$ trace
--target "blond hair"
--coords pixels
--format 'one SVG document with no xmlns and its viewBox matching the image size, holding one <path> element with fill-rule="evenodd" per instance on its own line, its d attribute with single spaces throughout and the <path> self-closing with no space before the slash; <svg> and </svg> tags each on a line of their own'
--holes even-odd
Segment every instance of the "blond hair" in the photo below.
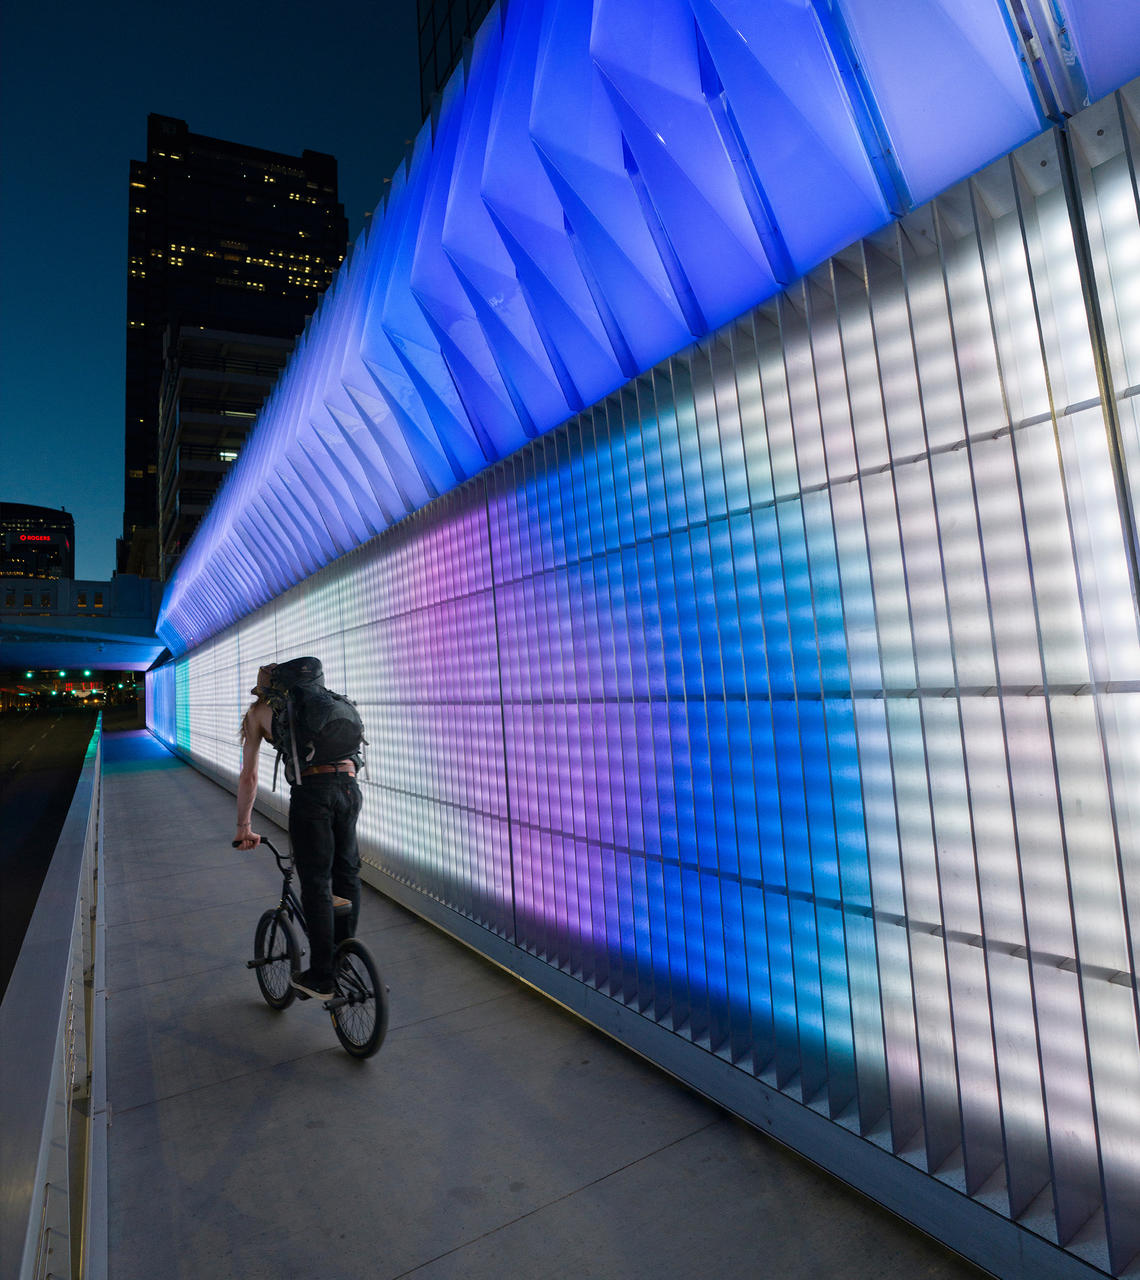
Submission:
<svg viewBox="0 0 1140 1280">
<path fill-rule="evenodd" d="M 254 700 L 244 714 L 240 725 L 239 734 L 240 739 L 243 743 L 248 735 L 248 719 L 250 712 L 259 705 L 266 702 L 263 690 L 268 681 L 270 675 L 277 664 L 271 663 L 259 668 L 255 688 L 251 691 L 256 695 Z"/>
</svg>

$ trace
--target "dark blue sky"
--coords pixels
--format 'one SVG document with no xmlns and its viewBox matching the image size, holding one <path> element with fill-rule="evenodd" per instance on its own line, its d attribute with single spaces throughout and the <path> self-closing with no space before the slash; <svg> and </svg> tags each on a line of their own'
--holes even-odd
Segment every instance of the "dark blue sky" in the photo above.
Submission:
<svg viewBox="0 0 1140 1280">
<path fill-rule="evenodd" d="M 338 158 L 340 194 L 354 239 L 420 125 L 415 0 L 277 0 L 273 4 L 239 0 L 93 3 L 12 0 L 0 16 L 0 499 L 67 508 L 76 521 L 77 578 L 109 579 L 122 518 L 123 405 L 128 169 L 130 159 L 145 159 L 146 116 L 150 111 L 185 119 L 193 132 L 296 154 L 309 147 Z"/>
</svg>

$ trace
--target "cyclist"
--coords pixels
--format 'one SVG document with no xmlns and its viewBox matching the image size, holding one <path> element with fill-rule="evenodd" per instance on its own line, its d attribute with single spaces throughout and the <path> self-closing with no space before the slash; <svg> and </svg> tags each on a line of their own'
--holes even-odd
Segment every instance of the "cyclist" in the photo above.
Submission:
<svg viewBox="0 0 1140 1280">
<path fill-rule="evenodd" d="M 354 936 L 360 907 L 359 853 L 355 829 L 361 806 L 361 794 L 355 778 L 356 760 L 347 759 L 304 770 L 291 788 L 288 827 L 308 930 L 310 949 L 310 967 L 292 976 L 291 985 L 305 995 L 326 1001 L 335 993 L 332 975 L 334 946 L 344 937 Z M 252 831 L 251 818 L 258 787 L 258 765 L 262 741 L 273 742 L 271 708 L 265 696 L 275 663 L 259 669 L 256 686 L 250 692 L 256 697 L 243 718 L 241 729 L 243 752 L 237 795 L 237 848 L 247 851 L 256 847 L 262 838 Z"/>
</svg>

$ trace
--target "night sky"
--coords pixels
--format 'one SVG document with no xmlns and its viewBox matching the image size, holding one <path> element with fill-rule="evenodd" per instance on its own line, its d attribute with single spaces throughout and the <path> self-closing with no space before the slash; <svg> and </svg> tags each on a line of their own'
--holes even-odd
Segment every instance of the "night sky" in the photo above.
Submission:
<svg viewBox="0 0 1140 1280">
<path fill-rule="evenodd" d="M 325 0 L 321 5 L 290 0 L 256 4 L 248 0 L 147 3 L 14 2 L 0 9 L 0 500 L 64 507 L 76 517 L 76 578 L 110 579 L 122 524 L 126 247 L 129 160 L 146 158 L 146 116 L 152 112 L 184 119 L 192 132 L 295 155 L 307 148 L 333 154 L 339 162 L 339 192 L 354 240 L 420 126 L 415 0 Z"/>
</svg>

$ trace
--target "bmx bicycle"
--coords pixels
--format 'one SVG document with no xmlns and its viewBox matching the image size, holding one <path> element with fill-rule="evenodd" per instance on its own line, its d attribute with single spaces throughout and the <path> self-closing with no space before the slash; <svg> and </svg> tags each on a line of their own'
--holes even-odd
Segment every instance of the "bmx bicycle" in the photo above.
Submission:
<svg viewBox="0 0 1140 1280">
<path fill-rule="evenodd" d="M 347 938 L 336 947 L 333 963 L 334 996 L 322 1002 L 331 1017 L 334 1029 L 343 1048 L 353 1057 L 366 1058 L 378 1051 L 388 1026 L 387 991 L 370 951 L 359 939 Z M 301 951 L 296 928 L 307 938 L 307 927 L 301 903 L 293 888 L 294 866 L 291 854 L 282 854 L 263 836 L 260 843 L 270 849 L 284 878 L 279 905 L 264 912 L 256 925 L 253 959 L 246 962 L 248 968 L 253 969 L 263 998 L 273 1010 L 284 1010 L 297 998 L 310 999 L 291 985 L 292 974 L 301 968 Z"/>
</svg>

